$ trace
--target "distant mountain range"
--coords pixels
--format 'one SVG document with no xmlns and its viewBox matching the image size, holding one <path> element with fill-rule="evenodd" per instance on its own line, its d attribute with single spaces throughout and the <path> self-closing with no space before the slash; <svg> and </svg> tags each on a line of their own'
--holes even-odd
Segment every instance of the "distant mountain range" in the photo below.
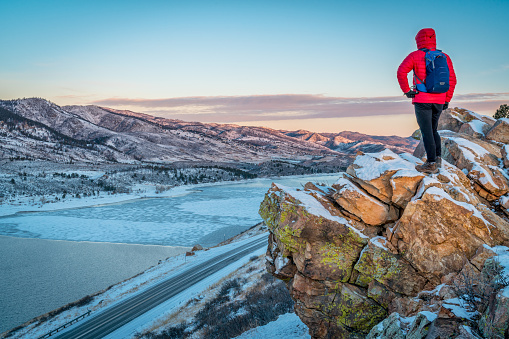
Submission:
<svg viewBox="0 0 509 339">
<path fill-rule="evenodd" d="M 366 152 L 377 152 L 387 147 L 396 152 L 412 152 L 417 143 L 414 139 L 395 136 L 372 136 L 354 132 L 326 133 L 316 133 L 303 130 L 293 131 L 277 130 L 261 127 L 250 127 L 227 124 L 189 122 L 152 116 L 147 114 L 96 106 L 60 106 L 40 98 L 12 100 L 0 100 L 0 159 L 38 159 L 58 162 L 119 163 L 234 162 L 259 163 L 271 160 L 284 160 L 302 162 L 324 158 L 352 155 L 359 151 Z"/>
</svg>

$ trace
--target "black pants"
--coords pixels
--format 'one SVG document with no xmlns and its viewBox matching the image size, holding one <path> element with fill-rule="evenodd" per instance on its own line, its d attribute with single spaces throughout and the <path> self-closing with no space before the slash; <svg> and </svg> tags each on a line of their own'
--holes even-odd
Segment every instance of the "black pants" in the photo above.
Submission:
<svg viewBox="0 0 509 339">
<path fill-rule="evenodd" d="M 417 122 L 420 128 L 428 162 L 435 162 L 437 157 L 441 157 L 441 140 L 437 131 L 438 121 L 443 108 L 443 104 L 425 103 L 415 103 L 414 105 Z"/>
</svg>

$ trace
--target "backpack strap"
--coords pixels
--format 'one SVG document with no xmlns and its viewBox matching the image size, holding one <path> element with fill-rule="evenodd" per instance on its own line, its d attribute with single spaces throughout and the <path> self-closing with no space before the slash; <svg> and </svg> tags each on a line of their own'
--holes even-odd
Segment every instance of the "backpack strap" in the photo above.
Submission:
<svg viewBox="0 0 509 339">
<path fill-rule="evenodd" d="M 414 69 L 414 77 L 418 79 L 416 80 L 420 80 L 418 81 L 422 84 L 424 84 L 424 83 L 416 74 Z"/>
<path fill-rule="evenodd" d="M 422 84 L 424 84 L 424 80 L 423 82 L 416 74 L 414 69 L 414 77 Z M 420 48 L 422 49 L 418 49 L 426 53 L 430 52 L 431 51 L 427 48 Z M 442 51 L 438 50 L 436 50 L 440 52 Z"/>
</svg>

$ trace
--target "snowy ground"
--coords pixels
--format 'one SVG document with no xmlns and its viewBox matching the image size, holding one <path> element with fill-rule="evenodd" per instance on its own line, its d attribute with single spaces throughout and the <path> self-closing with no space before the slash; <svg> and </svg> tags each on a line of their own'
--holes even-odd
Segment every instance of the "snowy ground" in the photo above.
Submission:
<svg viewBox="0 0 509 339">
<path fill-rule="evenodd" d="M 174 187 L 166 191 L 158 193 L 156 191 L 156 185 L 148 184 L 138 184 L 133 187 L 133 193 L 103 194 L 99 196 L 76 198 L 71 198 L 67 200 L 48 203 L 36 203 L 34 206 L 31 202 L 32 198 L 26 197 L 19 197 L 14 204 L 0 204 L 0 216 L 12 215 L 19 212 L 30 212 L 49 211 L 87 207 L 98 206 L 123 202 L 144 198 L 176 197 L 190 194 L 204 187 L 241 184 L 246 183 L 254 183 L 266 181 L 284 181 L 288 180 L 299 181 L 306 181 L 321 180 L 328 178 L 334 183 L 334 178 L 339 177 L 339 173 L 333 173 L 331 174 L 303 175 L 289 176 L 270 178 L 247 179 L 229 182 L 222 181 L 220 182 L 208 183 L 185 185 Z M 102 172 L 94 174 L 89 171 L 82 171 L 92 177 L 104 174 Z"/>
<path fill-rule="evenodd" d="M 133 193 L 127 193 L 109 194 L 105 193 L 99 196 L 76 198 L 71 198 L 67 200 L 48 203 L 40 203 L 32 204 L 32 198 L 26 197 L 18 197 L 15 204 L 6 204 L 0 205 L 0 216 L 12 215 L 21 212 L 30 212 L 49 211 L 99 206 L 124 202 L 144 198 L 175 197 L 192 193 L 194 189 L 214 184 L 204 184 L 180 186 L 160 193 L 156 193 L 156 185 L 147 185 L 139 184 L 134 187 Z"/>
<path fill-rule="evenodd" d="M 161 280 L 169 278 L 195 266 L 215 256 L 228 251 L 238 246 L 259 238 L 267 238 L 267 232 L 251 237 L 247 236 L 237 242 L 203 251 L 197 251 L 196 255 L 188 257 L 182 255 L 171 258 L 137 276 L 115 285 L 111 288 L 96 295 L 90 303 L 84 306 L 69 309 L 44 322 L 34 321 L 15 333 L 11 338 L 34 338 L 42 335 L 58 327 L 72 319 L 91 310 L 93 315 L 139 291 L 143 290 L 156 284 Z M 264 254 L 266 249 L 262 248 L 204 280 L 185 291 L 135 320 L 129 325 L 118 330 L 115 336 L 109 336 L 110 338 L 129 337 L 142 330 L 160 317 L 170 312 L 172 308 L 181 304 L 199 294 L 211 285 L 217 282 L 247 262 L 251 256 Z M 116 335 L 121 332 L 121 336 Z"/>
<path fill-rule="evenodd" d="M 21 216 L 34 216 L 41 213 L 15 213 L 23 211 L 30 211 L 34 212 L 58 210 L 62 213 L 69 211 L 85 210 L 87 206 L 113 206 L 126 203 L 144 201 L 139 198 L 161 197 L 168 197 L 181 198 L 208 188 L 218 188 L 231 195 L 234 190 L 238 189 L 242 197 L 221 198 L 219 203 L 211 203 L 205 199 L 200 203 L 182 203 L 180 207 L 183 211 L 190 210 L 195 211 L 197 215 L 206 216 L 213 218 L 223 217 L 229 219 L 234 215 L 240 215 L 244 216 L 251 213 L 257 221 L 246 224 L 251 226 L 260 220 L 257 212 L 260 201 L 272 181 L 281 182 L 293 186 L 303 185 L 306 181 L 317 181 L 331 184 L 336 181 L 338 174 L 314 175 L 287 177 L 271 179 L 256 179 L 233 182 L 225 182 L 193 185 L 176 187 L 168 191 L 156 193 L 155 186 L 149 185 L 138 188 L 138 193 L 107 195 L 99 197 L 88 197 L 34 206 L 23 203 L 19 205 L 0 205 L 0 223 L 3 229 L 7 220 Z M 118 284 L 102 293 L 85 306 L 73 308 L 56 316 L 44 323 L 33 322 L 15 336 L 30 338 L 46 332 L 85 312 L 89 309 L 95 312 L 113 303 L 132 292 L 150 285 L 171 274 L 175 274 L 194 262 L 201 259 L 206 260 L 217 251 L 227 251 L 229 245 L 216 249 L 200 252 L 196 256 L 187 258 L 180 256 L 164 262 L 145 272 L 140 276 Z M 77 231 L 86 238 L 78 240 L 95 240 L 86 237 L 94 234 L 88 226 L 76 223 L 72 220 L 63 226 L 70 229 L 78 224 Z M 58 236 L 62 236 L 62 230 L 58 228 L 58 223 L 47 223 L 44 232 L 52 232 Z M 223 230 L 217 230 L 215 235 L 215 244 L 223 240 Z M 111 219 L 112 223 L 120 227 L 128 226 L 131 221 L 125 220 L 119 222 Z M 260 197 L 252 197 L 249 189 L 256 189 Z M 136 243 L 140 243 L 140 239 L 135 237 L 140 233 L 136 232 L 126 238 L 134 237 Z M 36 221 L 28 223 L 30 227 L 36 228 L 41 225 Z M 139 217 L 148 219 L 152 216 L 139 213 Z M 121 240 L 112 238 L 107 240 L 114 242 L 126 242 Z M 165 234 L 160 228 L 155 234 L 159 233 L 159 237 Z M 252 200 L 243 204 L 238 204 L 248 198 Z M 206 225 L 199 225 L 203 230 Z M 221 279 L 220 275 L 213 278 Z M 214 284 L 211 279 L 208 284 Z M 148 209 L 143 212 L 148 214 Z M 137 227 L 132 227 L 135 232 Z M 245 239 L 240 241 L 250 241 Z"/>
<path fill-rule="evenodd" d="M 267 338 L 296 339 L 306 339 L 311 338 L 308 327 L 305 325 L 295 313 L 288 313 L 278 317 L 278 319 L 263 326 L 261 326 L 245 332 L 241 335 L 234 339 L 263 339 Z"/>
</svg>

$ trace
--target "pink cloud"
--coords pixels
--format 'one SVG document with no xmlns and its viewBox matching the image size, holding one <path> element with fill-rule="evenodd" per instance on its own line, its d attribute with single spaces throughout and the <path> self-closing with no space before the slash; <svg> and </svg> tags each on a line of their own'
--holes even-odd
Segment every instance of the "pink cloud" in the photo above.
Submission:
<svg viewBox="0 0 509 339">
<path fill-rule="evenodd" d="M 330 97 L 322 95 L 300 94 L 282 94 L 278 95 L 224 96 L 205 96 L 153 99 L 111 98 L 92 102 L 92 104 L 117 108 L 127 108 L 140 111 L 154 115 L 178 119 L 208 122 L 257 121 L 304 119 L 332 118 L 408 114 L 413 114 L 413 109 L 409 100 L 403 96 L 347 98 L 343 97 Z M 475 110 L 496 110 L 500 104 L 509 102 L 509 93 L 473 93 L 471 94 L 459 94 L 455 96 L 451 104 Z"/>
</svg>

